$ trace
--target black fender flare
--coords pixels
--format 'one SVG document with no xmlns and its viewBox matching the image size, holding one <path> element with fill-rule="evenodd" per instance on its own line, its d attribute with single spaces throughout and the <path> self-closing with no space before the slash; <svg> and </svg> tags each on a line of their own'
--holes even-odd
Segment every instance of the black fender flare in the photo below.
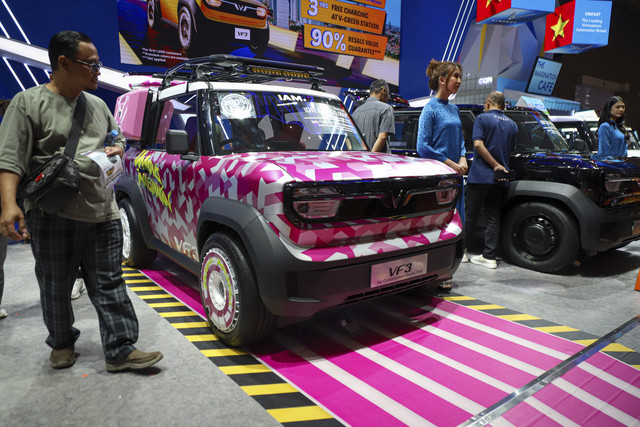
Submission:
<svg viewBox="0 0 640 427">
<path fill-rule="evenodd" d="M 591 242 L 598 239 L 600 226 L 603 220 L 603 214 L 601 209 L 579 189 L 569 184 L 545 181 L 519 180 L 510 182 L 507 195 L 506 205 L 511 205 L 532 199 L 545 200 L 543 199 L 552 200 L 566 209 L 576 218 L 579 228 L 581 243 L 582 248 L 591 247 Z"/>
<path fill-rule="evenodd" d="M 141 220 L 140 223 L 142 235 L 146 245 L 149 248 L 157 249 L 152 243 L 152 231 L 148 220 L 149 216 L 140 188 L 136 180 L 130 176 L 122 176 L 114 188 L 116 195 L 116 200 L 119 201 L 124 198 L 129 198 L 133 208 Z"/>
<path fill-rule="evenodd" d="M 198 220 L 197 242 L 199 254 L 208 237 L 211 233 L 220 229 L 229 229 L 235 233 L 240 239 L 242 244 L 247 250 L 252 260 L 256 260 L 252 242 L 256 240 L 257 236 L 252 235 L 250 239 L 247 229 L 252 222 L 262 217 L 261 213 L 254 207 L 238 201 L 219 197 L 209 197 L 203 203 L 200 209 Z"/>
<path fill-rule="evenodd" d="M 273 303 L 287 298 L 285 286 L 273 286 L 273 283 L 286 283 L 285 277 L 281 274 L 287 265 L 289 269 L 295 269 L 297 262 L 281 243 L 279 238 L 263 215 L 254 207 L 238 201 L 216 197 L 210 197 L 203 203 L 198 220 L 198 251 L 201 259 L 204 244 L 209 236 L 215 232 L 230 232 L 237 237 L 246 251 L 254 271 L 261 298 L 267 307 L 273 311 Z"/>
</svg>

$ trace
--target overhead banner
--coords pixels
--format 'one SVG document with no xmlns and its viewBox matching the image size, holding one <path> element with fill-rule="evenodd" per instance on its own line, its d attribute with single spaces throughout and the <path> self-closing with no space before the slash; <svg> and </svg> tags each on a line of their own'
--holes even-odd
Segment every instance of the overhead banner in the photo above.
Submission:
<svg viewBox="0 0 640 427">
<path fill-rule="evenodd" d="M 182 2 L 175 0 L 118 0 L 120 55 L 122 63 L 153 66 L 168 68 L 188 59 L 216 54 L 227 54 L 319 66 L 325 69 L 324 77 L 328 86 L 368 88 L 372 79 L 386 79 L 396 91 L 399 83 L 399 65 L 401 0 L 209 0 Z"/>
<path fill-rule="evenodd" d="M 548 53 L 555 53 L 572 54 L 579 53 L 608 44 L 612 2 L 599 0 L 574 0 L 555 9 L 554 13 L 547 16 L 546 24 L 544 50 Z"/>
<path fill-rule="evenodd" d="M 509 25 L 518 25 L 524 22 L 530 21 L 553 12 L 555 7 L 555 0 L 478 0 L 477 5 L 477 13 L 476 22 L 480 24 Z"/>
<path fill-rule="evenodd" d="M 358 3 L 360 3 L 371 6 L 384 9 L 386 5 L 386 0 L 357 0 Z"/>
<path fill-rule="evenodd" d="M 325 0 L 319 3 L 317 0 L 301 0 L 302 17 L 334 25 L 341 26 L 372 33 L 381 34 L 384 28 L 386 15 L 385 11 L 334 0 Z"/>
<path fill-rule="evenodd" d="M 387 37 L 380 36 L 358 32 L 348 31 L 305 24 L 304 29 L 304 44 L 305 48 L 323 50 L 329 52 L 335 52 L 350 55 L 371 58 L 380 60 L 384 59 L 385 51 L 387 43 Z"/>
</svg>

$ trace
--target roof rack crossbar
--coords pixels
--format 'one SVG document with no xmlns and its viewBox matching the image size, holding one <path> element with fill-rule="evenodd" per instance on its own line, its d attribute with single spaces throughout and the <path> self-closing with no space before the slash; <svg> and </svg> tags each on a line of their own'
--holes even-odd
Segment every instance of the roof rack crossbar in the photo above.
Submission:
<svg viewBox="0 0 640 427">
<path fill-rule="evenodd" d="M 196 58 L 183 62 L 171 68 L 161 75 L 153 75 L 163 79 L 161 88 L 167 87 L 174 80 L 194 81 L 200 79 L 211 81 L 240 82 L 249 82 L 258 83 L 276 80 L 295 81 L 303 81 L 311 83 L 312 87 L 319 90 L 324 79 L 319 78 L 324 73 L 324 69 L 320 67 L 259 59 L 220 54 Z"/>
</svg>

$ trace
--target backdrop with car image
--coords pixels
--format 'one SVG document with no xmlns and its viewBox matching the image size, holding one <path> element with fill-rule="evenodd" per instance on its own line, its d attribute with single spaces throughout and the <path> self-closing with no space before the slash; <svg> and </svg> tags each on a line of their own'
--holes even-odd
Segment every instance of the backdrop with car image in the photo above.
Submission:
<svg viewBox="0 0 640 427">
<path fill-rule="evenodd" d="M 385 78 L 396 91 L 399 83 L 400 20 L 401 0 L 376 1 L 378 8 L 365 1 L 358 2 L 335 0 L 193 0 L 118 0 L 118 17 L 121 63 L 169 67 L 187 59 L 219 53 L 320 66 L 325 69 L 325 77 L 329 86 L 368 87 L 373 79 Z"/>
</svg>

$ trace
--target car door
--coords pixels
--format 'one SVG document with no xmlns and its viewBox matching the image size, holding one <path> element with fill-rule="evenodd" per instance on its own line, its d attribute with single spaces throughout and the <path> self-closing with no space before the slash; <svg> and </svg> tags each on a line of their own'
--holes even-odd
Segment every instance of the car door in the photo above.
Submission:
<svg viewBox="0 0 640 427">
<path fill-rule="evenodd" d="M 199 151 L 198 128 L 198 96 L 195 92 L 162 101 L 159 110 L 161 111 L 154 134 L 153 143 L 138 154 L 134 163 L 138 173 L 138 181 L 146 205 L 153 236 L 164 244 L 194 260 L 198 260 L 196 235 L 198 206 L 194 205 L 199 199 L 192 194 L 195 190 L 196 168 L 201 159 L 196 155 Z M 167 153 L 165 146 L 167 131 L 171 129 L 183 130 L 187 132 L 190 143 L 190 155 L 184 156 Z"/>
</svg>

